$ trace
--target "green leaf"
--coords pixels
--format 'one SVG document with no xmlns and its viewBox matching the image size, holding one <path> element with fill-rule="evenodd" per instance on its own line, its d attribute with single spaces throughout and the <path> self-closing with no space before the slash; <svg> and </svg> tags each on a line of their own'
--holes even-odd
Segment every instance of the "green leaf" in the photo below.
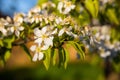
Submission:
<svg viewBox="0 0 120 80">
<path fill-rule="evenodd" d="M 5 66 L 5 64 L 3 60 L 1 58 L 0 61 L 0 66 L 3 67 Z"/>
<path fill-rule="evenodd" d="M 59 0 L 52 0 L 53 3 L 58 4 Z"/>
<path fill-rule="evenodd" d="M 4 45 L 6 48 L 11 49 L 12 47 L 12 43 L 14 42 L 15 38 L 15 36 L 8 36 L 10 37 L 5 37 L 3 41 Z"/>
<path fill-rule="evenodd" d="M 5 54 L 4 55 L 4 60 L 6 61 L 10 58 L 11 52 L 11 50 L 6 50 Z"/>
<path fill-rule="evenodd" d="M 29 51 L 29 50 L 25 44 L 22 44 L 20 45 L 29 57 L 32 61 L 32 57 Z"/>
<path fill-rule="evenodd" d="M 114 8 L 108 8 L 106 12 L 106 15 L 108 19 L 109 19 L 111 23 L 113 23 L 117 25 L 119 25 L 119 21 Z"/>
<path fill-rule="evenodd" d="M 96 18 L 98 14 L 99 8 L 98 0 L 85 0 L 85 3 L 84 1 L 86 9 L 91 13 L 92 17 Z"/>
<path fill-rule="evenodd" d="M 46 69 L 48 70 L 49 66 L 50 66 L 51 54 L 51 48 L 47 49 L 49 50 L 44 51 L 45 59 L 44 58 L 43 63 Z"/>
<path fill-rule="evenodd" d="M 95 10 L 95 17 L 97 17 L 99 10 L 99 1 L 97 0 L 93 0 L 93 2 Z"/>
<path fill-rule="evenodd" d="M 64 59 L 65 57 L 64 62 L 64 68 L 66 69 L 69 59 L 70 56 L 68 51 L 66 47 L 67 47 L 67 46 L 63 48 L 64 52 L 64 57 L 65 55 Z"/>
<path fill-rule="evenodd" d="M 85 54 L 81 48 L 82 45 L 81 45 L 76 42 L 72 41 L 68 41 L 68 44 L 72 44 L 70 45 L 73 46 L 80 56 L 81 59 L 83 60 L 85 58 Z"/>
<path fill-rule="evenodd" d="M 0 46 L 3 47 L 4 45 L 2 40 L 0 38 Z"/>
<path fill-rule="evenodd" d="M 53 65 L 55 65 L 57 61 L 56 62 L 57 58 L 58 50 L 56 49 L 52 49 L 52 53 L 51 51 L 52 55 L 52 59 Z"/>
<path fill-rule="evenodd" d="M 59 55 L 59 67 L 63 66 L 64 65 L 64 61 L 65 57 L 64 59 L 65 55 L 64 52 L 63 47 L 60 47 L 58 51 Z"/>
<path fill-rule="evenodd" d="M 37 4 L 41 6 L 43 3 L 48 2 L 48 0 L 38 0 Z"/>
<path fill-rule="evenodd" d="M 76 43 L 75 44 L 79 51 L 80 52 L 78 52 L 82 60 L 83 59 L 85 58 L 85 54 L 82 49 L 80 44 Z"/>
</svg>

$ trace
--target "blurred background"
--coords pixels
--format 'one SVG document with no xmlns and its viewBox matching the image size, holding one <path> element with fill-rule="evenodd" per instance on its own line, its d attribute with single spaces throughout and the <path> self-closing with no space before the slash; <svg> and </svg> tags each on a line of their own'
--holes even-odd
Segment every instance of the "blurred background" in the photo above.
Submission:
<svg viewBox="0 0 120 80">
<path fill-rule="evenodd" d="M 86 57 L 84 61 L 78 61 L 76 58 L 76 53 L 74 49 L 73 48 L 69 49 L 71 50 L 71 54 L 72 56 L 67 68 L 67 69 L 62 68 L 57 66 L 51 66 L 49 70 L 46 70 L 42 63 L 40 62 L 35 63 L 31 62 L 29 58 L 22 49 L 18 46 L 17 47 L 13 47 L 12 53 L 10 58 L 6 64 L 5 67 L 0 66 L 0 80 L 120 80 L 120 56 L 117 58 L 115 57 L 116 64 L 112 65 L 109 60 L 99 57 L 99 55 L 94 54 L 90 54 L 86 55 Z M 103 27 L 104 25 L 107 27 L 111 26 L 111 41 L 115 40 L 119 41 L 120 39 L 119 30 L 120 32 L 120 1 L 118 0 L 99 0 L 101 6 L 100 8 L 101 12 L 100 12 L 98 17 L 94 19 L 90 17 L 89 19 L 88 16 L 90 15 L 81 9 L 83 11 L 79 17 L 80 20 L 84 20 L 83 21 L 83 23 L 81 22 L 82 25 L 90 23 L 92 26 L 96 26 Z M 7 16 L 13 17 L 14 14 L 20 12 L 26 13 L 33 7 L 37 4 L 38 4 L 38 0 L 0 0 L 0 17 L 4 17 L 5 18 Z M 76 0 L 78 1 L 80 0 Z"/>
<path fill-rule="evenodd" d="M 33 7 L 37 4 L 37 0 L 0 0 L 0 15 L 3 16 L 8 16 L 13 17 L 14 14 L 20 12 L 26 13 Z"/>
</svg>

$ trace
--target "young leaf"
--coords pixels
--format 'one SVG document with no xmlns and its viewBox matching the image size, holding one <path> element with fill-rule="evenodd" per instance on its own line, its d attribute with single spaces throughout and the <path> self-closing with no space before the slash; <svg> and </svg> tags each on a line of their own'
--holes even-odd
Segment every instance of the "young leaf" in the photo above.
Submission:
<svg viewBox="0 0 120 80">
<path fill-rule="evenodd" d="M 63 66 L 64 62 L 64 57 L 65 57 L 64 55 L 64 51 L 62 47 L 60 47 L 58 51 L 59 55 L 59 65 L 60 67 Z"/>
<path fill-rule="evenodd" d="M 2 46 L 4 45 L 2 40 L 0 40 L 0 46 L 4 47 Z"/>
<path fill-rule="evenodd" d="M 85 0 L 85 6 L 87 10 L 91 13 L 92 17 L 96 18 L 99 10 L 98 9 L 99 3 L 98 5 L 98 0 Z"/>
<path fill-rule="evenodd" d="M 0 66 L 3 67 L 5 66 L 5 64 L 3 60 L 1 58 L 0 61 Z"/>
<path fill-rule="evenodd" d="M 48 1 L 49 0 L 38 0 L 37 4 L 41 6 L 42 4 Z"/>
<path fill-rule="evenodd" d="M 12 43 L 14 42 L 15 38 L 15 36 L 8 36 L 10 37 L 6 37 L 3 41 L 5 47 L 9 49 L 12 48 Z"/>
<path fill-rule="evenodd" d="M 43 63 L 46 69 L 48 70 L 49 66 L 50 66 L 51 54 L 51 48 L 47 49 L 49 50 L 44 51 L 45 59 L 44 58 Z"/>
<path fill-rule="evenodd" d="M 82 51 L 81 46 L 81 45 L 73 41 L 69 41 L 68 44 L 72 44 L 70 45 L 73 46 L 80 56 L 81 59 L 84 59 L 85 57 L 85 53 Z"/>
<path fill-rule="evenodd" d="M 83 59 L 85 58 L 85 54 L 81 48 L 81 45 L 77 43 L 75 43 L 76 46 L 79 50 L 79 52 L 78 52 L 82 60 Z"/>
<path fill-rule="evenodd" d="M 20 45 L 29 57 L 32 61 L 32 57 L 29 51 L 29 50 L 25 44 L 22 44 Z"/>
<path fill-rule="evenodd" d="M 111 23 L 113 23 L 117 25 L 119 25 L 119 21 L 115 11 L 114 8 L 109 8 L 106 12 L 106 16 L 107 16 Z"/>
<path fill-rule="evenodd" d="M 51 51 L 52 55 L 52 60 L 54 66 L 56 63 L 58 50 L 56 49 L 52 49 L 52 53 Z"/>
<path fill-rule="evenodd" d="M 6 50 L 5 54 L 4 55 L 4 60 L 6 61 L 10 58 L 11 52 L 10 50 Z"/>
<path fill-rule="evenodd" d="M 64 68 L 66 69 L 69 59 L 69 53 L 66 47 L 67 47 L 67 46 L 63 48 L 64 52 L 65 59 L 64 60 Z"/>
</svg>

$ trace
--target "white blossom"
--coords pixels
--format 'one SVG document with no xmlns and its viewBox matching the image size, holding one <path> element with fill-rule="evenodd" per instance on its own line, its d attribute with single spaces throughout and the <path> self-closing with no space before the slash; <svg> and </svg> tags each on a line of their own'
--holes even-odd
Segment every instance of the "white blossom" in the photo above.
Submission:
<svg viewBox="0 0 120 80">
<path fill-rule="evenodd" d="M 105 51 L 107 52 L 100 53 L 100 56 L 103 58 L 105 58 L 111 55 L 111 52 L 109 51 Z"/>
<path fill-rule="evenodd" d="M 47 47 L 49 48 L 49 46 L 53 46 L 53 39 L 54 37 L 50 34 L 53 34 L 48 31 L 47 30 L 48 27 L 46 26 L 44 27 L 40 30 L 37 28 L 34 29 L 35 38 L 35 40 L 36 38 L 35 43 L 42 44 L 42 43 Z M 54 31 L 54 33 L 55 33 L 55 32 Z"/>
<path fill-rule="evenodd" d="M 60 13 L 64 14 L 68 14 L 71 10 L 75 8 L 75 5 L 72 4 L 71 1 L 70 1 L 62 0 L 64 1 L 60 1 L 58 4 L 57 10 L 58 9 Z"/>
<path fill-rule="evenodd" d="M 25 28 L 18 23 L 15 23 L 13 27 L 12 26 L 10 30 L 12 31 L 10 32 L 15 32 L 15 34 L 18 38 L 20 34 L 20 31 L 23 31 L 24 29 Z"/>
<path fill-rule="evenodd" d="M 32 60 L 34 61 L 41 60 L 43 59 L 44 55 L 42 51 L 42 50 L 46 50 L 44 46 L 38 45 L 32 45 L 30 48 L 31 51 L 34 52 L 35 52 Z"/>
<path fill-rule="evenodd" d="M 63 27 L 65 28 L 63 28 L 59 31 L 58 36 L 61 36 L 65 33 L 70 36 L 73 36 L 75 38 L 79 37 L 70 30 L 72 30 L 71 27 L 67 28 Z"/>
</svg>

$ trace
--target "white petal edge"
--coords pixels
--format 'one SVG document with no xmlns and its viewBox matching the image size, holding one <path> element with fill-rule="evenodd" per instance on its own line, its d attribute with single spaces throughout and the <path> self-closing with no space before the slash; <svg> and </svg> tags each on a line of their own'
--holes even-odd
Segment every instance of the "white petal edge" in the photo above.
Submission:
<svg viewBox="0 0 120 80">
<path fill-rule="evenodd" d="M 44 56 L 44 55 L 41 51 L 38 55 L 38 60 L 42 60 Z"/>
<path fill-rule="evenodd" d="M 38 53 L 35 53 L 32 59 L 32 61 L 36 62 L 39 55 Z"/>
<path fill-rule="evenodd" d="M 58 36 L 61 36 L 65 31 L 64 27 L 63 29 L 60 30 L 58 34 Z"/>
<path fill-rule="evenodd" d="M 36 45 L 34 45 L 30 47 L 30 49 L 31 51 L 35 51 L 36 49 Z"/>
</svg>

